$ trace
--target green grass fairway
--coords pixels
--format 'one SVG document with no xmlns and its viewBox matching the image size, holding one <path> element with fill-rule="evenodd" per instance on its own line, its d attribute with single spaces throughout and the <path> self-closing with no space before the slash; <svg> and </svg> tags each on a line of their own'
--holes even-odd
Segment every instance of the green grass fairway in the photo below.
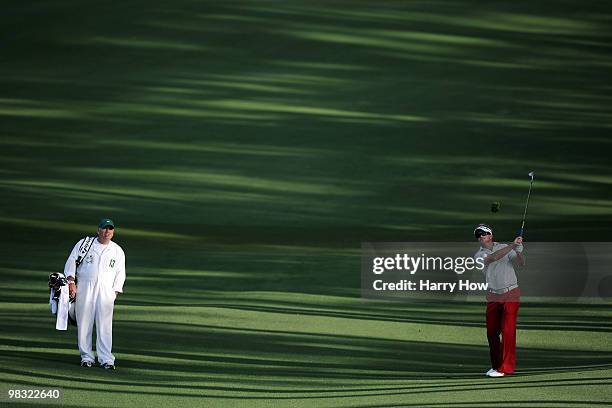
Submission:
<svg viewBox="0 0 612 408">
<path fill-rule="evenodd" d="M 320 1 L 46 1 L 27 2 L 7 0 L 0 15 L 2 58 L 0 67 L 0 197 L 2 298 L 0 302 L 0 388 L 59 387 L 65 391 L 62 401 L 20 402 L 15 405 L 87 407 L 227 407 L 575 407 L 612 405 L 612 305 L 601 298 L 582 303 L 523 303 L 519 315 L 517 376 L 491 380 L 482 375 L 489 367 L 483 303 L 382 302 L 360 298 L 360 250 L 362 241 L 470 241 L 475 223 L 491 222 L 500 241 L 510 240 L 519 228 L 531 170 L 537 171 L 526 228 L 528 241 L 612 241 L 612 4 L 601 1 Z M 127 282 L 115 308 L 114 338 L 117 372 L 80 369 L 75 330 L 57 332 L 47 305 L 47 274 L 61 270 L 71 247 L 105 215 L 117 223 L 116 240 L 127 252 Z M 493 201 L 501 202 L 500 213 L 489 212 Z"/>
</svg>

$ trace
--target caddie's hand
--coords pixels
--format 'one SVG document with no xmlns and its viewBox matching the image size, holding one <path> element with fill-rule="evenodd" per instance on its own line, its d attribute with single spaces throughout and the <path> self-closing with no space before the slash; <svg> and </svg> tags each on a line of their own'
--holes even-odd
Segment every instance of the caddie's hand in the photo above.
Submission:
<svg viewBox="0 0 612 408">
<path fill-rule="evenodd" d="M 76 299 L 76 285 L 74 282 L 70 282 L 69 285 L 69 297 L 73 299 Z"/>
</svg>

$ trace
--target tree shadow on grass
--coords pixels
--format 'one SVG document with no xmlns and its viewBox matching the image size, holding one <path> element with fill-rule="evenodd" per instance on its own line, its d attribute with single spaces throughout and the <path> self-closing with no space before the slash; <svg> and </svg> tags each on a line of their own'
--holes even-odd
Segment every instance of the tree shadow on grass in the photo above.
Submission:
<svg viewBox="0 0 612 408">
<path fill-rule="evenodd" d="M 253 239 L 267 227 L 301 226 L 308 232 L 325 236 L 346 225 L 389 237 L 436 237 L 439 231 L 455 239 L 486 213 L 490 196 L 503 195 L 514 212 L 524 191 L 517 185 L 499 185 L 528 165 L 537 164 L 550 175 L 586 159 L 597 168 L 572 167 L 570 171 L 587 171 L 597 176 L 610 174 L 608 144 L 602 144 L 611 111 L 605 88 L 607 52 L 604 46 L 611 32 L 593 14 L 582 14 L 575 20 L 551 16 L 548 9 L 519 4 L 522 14 L 492 5 L 485 11 L 458 3 L 396 3 L 373 9 L 367 2 L 343 7 L 318 4 L 298 7 L 281 2 L 271 7 L 242 2 L 215 5 L 180 2 L 170 7 L 150 7 L 144 14 L 123 6 L 120 13 L 110 13 L 108 5 L 98 5 L 63 25 L 55 23 L 67 6 L 48 7 L 33 20 L 29 8 L 14 6 L 9 14 L 37 24 L 7 47 L 7 62 L 2 70 L 7 99 L 2 101 L 3 131 L 11 136 L 4 157 L 9 175 L 1 187 L 12 217 L 34 214 L 40 219 L 89 218 L 91 211 L 107 209 L 138 225 L 158 223 L 169 229 L 187 228 L 196 220 L 205 226 L 226 228 L 233 233 L 216 233 L 214 239 Z M 542 184 L 538 232 L 547 237 L 571 239 L 578 232 L 609 236 L 607 206 L 580 205 L 589 199 L 605 197 L 609 183 L 591 183 L 578 191 L 583 200 L 563 203 L 554 197 L 573 197 L 576 183 L 567 180 L 554 186 Z M 110 150 L 103 169 L 92 163 L 100 151 Z M 547 27 L 563 35 L 561 39 L 525 27 Z M 584 139 L 584 129 L 595 136 Z M 586 36 L 590 51 L 584 55 Z M 492 154 L 489 143 L 499 147 Z M 76 63 L 63 64 L 64 57 Z"/>
<path fill-rule="evenodd" d="M 306 333 L 290 331 L 239 328 L 205 324 L 121 320 L 115 323 L 115 350 L 124 368 L 145 370 L 156 373 L 171 372 L 207 375 L 250 376 L 262 376 L 286 379 L 298 378 L 311 379 L 319 378 L 369 380 L 435 379 L 468 379 L 478 375 L 488 364 L 488 347 L 473 345 L 382 339 L 360 336 Z M 605 368 L 612 364 L 612 353 L 602 351 L 562 350 L 519 347 L 517 351 L 519 364 L 518 371 L 522 374 L 550 373 Z M 35 348 L 66 348 L 58 339 L 34 340 L 40 329 L 38 324 L 15 323 L 16 330 L 24 336 L 23 340 L 5 340 L 5 344 L 12 347 L 29 346 Z M 51 354 L 56 364 L 65 357 Z"/>
<path fill-rule="evenodd" d="M 219 386 L 210 384 L 200 385 L 192 376 L 170 375 L 133 382 L 132 377 L 135 373 L 125 366 L 123 375 L 119 372 L 109 376 L 107 371 L 96 374 L 88 371 L 76 381 L 73 373 L 27 373 L 20 369 L 6 368 L 2 370 L 8 374 L 21 375 L 28 374 L 34 380 L 16 380 L 15 384 L 41 385 L 34 379 L 38 378 L 58 384 L 69 381 L 71 385 L 63 387 L 67 389 L 90 391 L 94 389 L 99 392 L 116 392 L 139 395 L 159 395 L 179 397 L 191 397 L 200 396 L 202 392 L 206 392 L 206 396 L 217 398 L 258 399 L 274 399 L 278 400 L 295 399 L 321 399 L 351 397 L 385 397 L 439 393 L 462 393 L 480 390 L 486 392 L 506 389 L 511 383 L 513 388 L 526 390 L 547 387 L 564 387 L 594 385 L 604 385 L 606 380 L 599 376 L 583 377 L 579 379 L 533 380 L 516 377 L 493 382 L 488 379 L 472 380 L 453 382 L 437 379 L 436 383 L 397 384 L 390 386 L 373 385 L 361 387 L 344 384 L 334 387 L 334 379 L 327 379 L 325 386 L 314 388 L 312 386 L 288 388 L 274 388 L 274 385 L 279 386 L 288 385 L 279 380 L 272 384 L 261 379 L 243 378 L 235 381 L 225 378 L 224 382 L 229 386 Z M 162 365 L 159 371 L 184 373 L 186 371 L 176 371 L 177 367 Z M 158 391 L 139 391 L 137 387 L 156 387 Z M 203 376 L 201 382 L 214 382 L 213 378 Z M 44 361 L 45 355 L 50 353 L 44 352 L 39 355 Z M 180 384 L 182 380 L 189 381 L 190 385 Z M 232 395 L 232 393 L 247 393 L 251 395 Z M 140 379 L 147 376 L 139 372 L 138 375 Z M 33 361 L 36 356 L 29 356 Z M 125 390 L 125 385 L 132 388 Z M 243 386 L 250 383 L 250 387 Z M 13 357 L 11 352 L 8 357 Z"/>
</svg>

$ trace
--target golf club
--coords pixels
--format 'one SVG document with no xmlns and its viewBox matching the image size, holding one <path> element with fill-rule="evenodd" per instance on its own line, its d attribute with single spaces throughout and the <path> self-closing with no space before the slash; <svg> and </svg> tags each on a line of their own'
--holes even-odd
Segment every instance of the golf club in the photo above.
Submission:
<svg viewBox="0 0 612 408">
<path fill-rule="evenodd" d="M 524 212 L 521 227 L 519 232 L 519 236 L 523 237 L 524 233 L 524 228 L 529 201 L 533 183 L 534 179 L 535 173 L 536 172 L 532 171 L 527 174 L 529 175 L 531 179 L 527 198 Z"/>
</svg>

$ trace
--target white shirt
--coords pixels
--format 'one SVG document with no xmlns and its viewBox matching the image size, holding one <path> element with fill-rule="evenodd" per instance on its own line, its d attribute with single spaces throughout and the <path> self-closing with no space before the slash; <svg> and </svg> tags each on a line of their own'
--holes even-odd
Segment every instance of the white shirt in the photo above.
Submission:
<svg viewBox="0 0 612 408">
<path fill-rule="evenodd" d="M 485 277 L 485 281 L 490 289 L 497 290 L 503 289 L 517 284 L 517 279 L 512 260 L 517 256 L 516 252 L 513 250 L 500 259 L 487 265 L 483 270 Z M 484 259 L 489 255 L 507 246 L 508 245 L 495 242 L 493 245 L 492 249 L 481 247 L 474 256 L 474 259 Z"/>
</svg>

